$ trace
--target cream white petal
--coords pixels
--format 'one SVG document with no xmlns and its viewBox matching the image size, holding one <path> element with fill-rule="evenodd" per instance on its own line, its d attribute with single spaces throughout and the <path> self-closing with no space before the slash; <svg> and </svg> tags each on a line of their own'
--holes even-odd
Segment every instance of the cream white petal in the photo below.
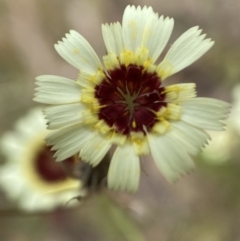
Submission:
<svg viewBox="0 0 240 241">
<path fill-rule="evenodd" d="M 79 194 L 83 195 L 84 194 L 77 189 L 81 188 L 79 187 L 72 190 L 64 190 L 63 192 L 39 193 L 33 190 L 31 191 L 33 192 L 26 191 L 22 193 L 22 197 L 19 201 L 19 206 L 26 211 L 32 212 L 35 211 L 50 211 L 56 207 L 62 208 L 67 206 L 64 205 L 72 198 L 73 198 L 80 195 Z"/>
<path fill-rule="evenodd" d="M 141 46 L 149 50 L 149 56 L 154 64 L 154 62 L 155 62 L 162 52 L 166 45 L 171 35 L 173 28 L 174 24 L 174 20 L 173 19 L 168 17 L 164 19 L 163 15 L 160 18 L 156 17 L 158 16 L 153 14 L 149 16 L 149 17 L 144 28 Z"/>
<path fill-rule="evenodd" d="M 175 142 L 177 142 L 179 146 L 180 145 L 182 150 L 191 155 L 195 155 L 198 154 L 205 144 L 208 144 L 208 140 L 210 140 L 210 136 L 204 131 L 196 127 L 190 125 L 182 121 L 172 122 L 172 129 L 171 133 L 170 133 Z"/>
<path fill-rule="evenodd" d="M 81 87 L 81 88 L 90 90 L 94 90 L 95 86 L 99 84 L 104 77 L 105 79 L 105 74 L 103 72 L 99 72 L 94 76 L 84 72 L 80 71 L 78 75 L 77 82 Z"/>
<path fill-rule="evenodd" d="M 224 128 L 225 124 L 220 121 L 216 122 L 216 120 L 215 119 L 211 119 L 204 117 L 205 118 L 201 118 L 194 116 L 193 116 L 190 114 L 188 114 L 184 113 L 181 119 L 186 122 L 196 126 L 200 128 L 203 128 L 209 130 L 215 130 L 220 131 L 224 130 Z"/>
<path fill-rule="evenodd" d="M 80 103 L 75 103 L 73 104 L 53 106 L 52 106 L 45 108 L 43 112 L 47 119 L 49 120 L 48 125 L 48 129 L 55 129 L 70 125 L 71 124 L 81 123 L 83 120 L 83 112 L 86 108 L 86 106 L 85 106 Z"/>
<path fill-rule="evenodd" d="M 19 154 L 23 152 L 25 148 L 23 140 L 21 135 L 17 135 L 11 132 L 6 132 L 2 137 L 0 143 L 0 149 L 3 154 L 7 156 L 11 156 L 14 160 L 18 158 Z"/>
<path fill-rule="evenodd" d="M 207 141 L 211 139 L 207 132 L 195 126 L 182 121 L 176 121 L 171 123 L 173 129 L 177 132 L 179 136 L 187 141 L 193 145 L 200 148 L 205 147 L 203 146 L 209 142 Z"/>
<path fill-rule="evenodd" d="M 96 132 L 94 136 L 86 142 L 84 146 L 80 152 L 80 155 L 79 155 L 81 159 L 89 163 L 93 166 L 97 166 L 106 154 L 110 148 L 112 144 L 104 137 L 98 133 Z"/>
<path fill-rule="evenodd" d="M 151 7 L 146 8 L 146 6 L 141 9 L 140 5 L 136 8 L 135 6 L 127 6 L 123 14 L 122 27 L 124 44 L 126 49 L 135 52 L 139 46 L 141 46 L 142 39 L 145 26 L 147 21 L 150 17 L 155 16 L 155 14 L 152 9 Z"/>
<path fill-rule="evenodd" d="M 94 132 L 86 127 L 79 124 L 77 124 L 59 130 L 53 133 L 49 134 L 46 138 L 48 145 L 53 146 L 51 150 L 57 150 L 57 151 L 54 156 L 57 157 L 56 161 L 61 161 L 79 152 L 84 147 L 86 143 L 94 134 Z"/>
<path fill-rule="evenodd" d="M 80 124 L 74 124 L 76 125 L 72 125 L 65 128 L 59 129 L 58 131 L 50 132 L 45 139 L 50 146 L 52 146 L 56 144 L 57 143 L 59 144 L 63 142 L 63 143 L 67 141 L 69 136 L 69 139 L 71 139 L 70 137 L 76 133 L 76 135 L 78 130 L 81 131 L 82 127 L 82 125 Z"/>
<path fill-rule="evenodd" d="M 181 118 L 184 121 L 193 125 L 197 126 L 197 127 L 209 130 L 223 130 L 223 128 L 225 124 L 221 121 L 225 119 L 226 119 L 227 115 L 228 114 L 230 105 L 226 102 L 210 98 L 196 98 L 180 103 L 183 108 L 183 112 Z"/>
<path fill-rule="evenodd" d="M 224 101 L 212 98 L 202 97 L 196 97 L 198 98 L 194 98 L 183 103 L 189 103 L 190 105 L 192 104 L 197 108 L 201 106 L 205 106 L 203 107 L 209 106 L 209 109 L 213 109 L 222 110 L 224 112 L 229 112 L 230 107 L 231 109 L 231 104 L 228 103 Z"/>
<path fill-rule="evenodd" d="M 44 76 L 39 76 L 36 78 L 37 82 L 36 83 L 39 87 L 36 88 L 36 91 L 34 101 L 41 102 L 39 103 L 54 104 L 64 104 L 78 102 L 80 101 L 81 93 L 81 88 L 78 83 L 72 80 L 62 77 L 50 75 L 42 75 Z"/>
<path fill-rule="evenodd" d="M 102 33 L 105 45 L 108 53 L 113 53 L 117 55 L 121 55 L 119 54 L 124 50 L 124 46 L 122 34 L 122 28 L 119 22 L 115 23 L 113 23 L 109 25 L 107 24 L 102 25 Z"/>
<path fill-rule="evenodd" d="M 173 132 L 172 130 L 170 134 L 174 141 L 174 142 L 178 143 L 179 147 L 181 147 L 182 151 L 186 152 L 187 153 L 192 155 L 196 155 L 200 150 L 200 146 L 193 142 L 190 142 L 187 138 L 186 140 L 186 136 L 183 135 L 183 133 L 178 132 L 175 128 Z M 204 141 L 206 141 L 205 139 Z"/>
<path fill-rule="evenodd" d="M 75 67 L 83 72 L 84 72 L 95 75 L 98 70 L 99 69 L 103 69 L 100 61 L 97 55 L 91 46 L 84 37 L 75 31 L 71 29 L 70 34 L 66 34 L 66 38 L 63 38 L 63 42 L 59 41 L 58 44 L 55 44 L 55 48 L 58 53 L 62 57 L 69 63 Z"/>
<path fill-rule="evenodd" d="M 63 148 L 67 149 L 68 147 L 69 149 L 76 143 L 77 145 L 76 141 L 79 141 L 78 137 L 82 130 L 81 131 L 81 127 L 75 127 L 70 126 L 58 130 L 49 134 L 45 139 L 48 145 L 53 147 L 50 149 L 55 151 L 60 149 Z"/>
<path fill-rule="evenodd" d="M 165 99 L 166 102 L 170 102 L 174 103 L 176 102 L 178 103 L 196 97 L 196 92 L 195 87 L 196 89 L 196 84 L 194 83 L 180 83 L 182 84 L 177 84 L 166 86 L 164 91 L 165 91 L 166 94 Z"/>
<path fill-rule="evenodd" d="M 110 165 L 108 173 L 108 184 L 109 188 L 116 190 L 126 190 L 130 192 L 134 192 L 137 190 L 139 183 L 140 172 L 140 168 L 139 157 L 136 155 L 132 146 L 128 144 L 126 144 L 122 146 L 118 146 L 116 150 L 113 155 Z"/>
<path fill-rule="evenodd" d="M 181 35 L 173 44 L 166 55 L 164 59 L 157 68 L 159 73 L 163 79 L 183 69 L 191 64 L 201 57 L 201 56 L 211 48 L 214 43 L 211 39 L 204 39 L 206 35 L 205 34 L 201 35 L 201 30 L 198 29 L 198 27 L 193 27 Z"/>
<path fill-rule="evenodd" d="M 52 210 L 54 207 L 58 207 L 57 202 L 58 204 L 58 201 L 53 199 L 54 198 L 49 197 L 49 195 L 40 194 L 36 192 L 34 193 L 24 191 L 22 194 L 22 198 L 19 201 L 19 207 L 20 205 L 22 209 L 28 212 L 39 211 L 41 210 L 48 211 Z M 56 199 L 57 199 L 56 195 L 55 198 Z M 62 205 L 64 204 L 63 202 Z"/>
<path fill-rule="evenodd" d="M 174 130 L 171 130 L 164 135 L 156 136 L 158 135 L 148 134 L 148 137 L 151 153 L 156 164 L 167 180 L 174 181 L 187 172 L 193 168 L 194 166 L 193 162 L 186 149 L 186 145 L 180 143 L 175 139 Z"/>
<path fill-rule="evenodd" d="M 23 173 L 18 163 L 10 162 L 8 162 L 6 166 L 6 164 L 0 168 L 0 186 L 8 195 L 11 199 L 15 199 L 18 198 L 25 187 L 25 182 L 24 178 L 22 178 Z M 14 186 L 13 184 L 14 182 Z"/>
<path fill-rule="evenodd" d="M 54 158 L 55 156 L 57 162 L 63 161 L 64 160 L 74 155 L 80 151 L 81 149 L 81 145 L 77 144 L 79 143 L 73 142 L 72 141 L 71 146 L 69 143 L 69 146 L 64 147 L 58 150 L 54 155 Z M 78 138 L 75 138 L 75 140 L 78 140 Z"/>
</svg>

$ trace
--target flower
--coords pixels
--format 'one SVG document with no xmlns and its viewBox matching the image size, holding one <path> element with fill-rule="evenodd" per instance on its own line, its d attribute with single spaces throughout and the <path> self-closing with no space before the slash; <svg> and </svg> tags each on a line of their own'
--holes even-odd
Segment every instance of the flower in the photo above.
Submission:
<svg viewBox="0 0 240 241">
<path fill-rule="evenodd" d="M 1 140 L 1 149 L 6 158 L 5 164 L 0 167 L 0 185 L 10 199 L 17 201 L 20 208 L 26 211 L 47 211 L 59 207 L 63 207 L 67 201 L 80 194 L 80 181 L 69 177 L 67 175 L 60 164 L 54 161 L 53 152 L 50 152 L 50 148 L 45 145 L 44 138 L 49 131 L 46 128 L 46 122 L 43 117 L 42 112 L 39 108 L 31 110 L 27 115 L 18 120 L 15 127 L 15 131 L 9 132 L 4 135 Z M 70 157 L 63 162 L 70 163 L 74 161 L 74 157 Z"/>
<path fill-rule="evenodd" d="M 201 154 L 206 163 L 211 164 L 217 165 L 224 164 L 230 159 L 233 145 L 233 140 L 234 140 L 232 131 L 228 128 L 227 128 L 225 132 L 219 133 L 215 131 L 209 131 L 208 133 L 211 135 L 212 139 L 206 147 Z"/>
<path fill-rule="evenodd" d="M 225 118 L 228 112 L 229 104 L 219 100 L 208 98 L 196 98 L 195 83 L 188 83 L 171 85 L 166 87 L 162 84 L 165 79 L 183 69 L 201 57 L 214 43 L 209 39 L 205 39 L 205 34 L 201 35 L 201 30 L 197 27 L 193 27 L 181 35 L 173 44 L 164 58 L 159 64 L 155 63 L 165 47 L 170 37 L 174 23 L 173 18 L 158 16 L 151 7 L 127 6 L 124 12 L 122 23 L 102 24 L 102 33 L 107 51 L 107 55 L 103 57 L 103 65 L 88 42 L 78 33 L 72 30 L 55 47 L 56 51 L 69 63 L 80 70 L 77 82 L 63 77 L 46 75 L 37 77 L 37 84 L 35 101 L 52 105 L 45 109 L 45 114 L 49 122 L 48 129 L 60 129 L 46 137 L 47 142 L 55 149 L 58 162 L 78 152 L 82 159 L 94 166 L 99 164 L 112 145 L 117 145 L 111 161 L 107 178 L 109 188 L 133 192 L 137 190 L 139 184 L 140 170 L 140 156 L 151 154 L 157 166 L 169 181 L 174 181 L 187 171 L 193 168 L 192 155 L 196 154 L 204 145 L 210 137 L 203 129 L 222 130 L 224 124 L 220 121 Z"/>
</svg>

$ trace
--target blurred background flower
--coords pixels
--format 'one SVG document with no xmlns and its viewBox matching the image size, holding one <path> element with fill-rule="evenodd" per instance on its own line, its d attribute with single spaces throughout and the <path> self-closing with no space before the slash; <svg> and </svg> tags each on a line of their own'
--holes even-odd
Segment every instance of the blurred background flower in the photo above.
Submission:
<svg viewBox="0 0 240 241">
<path fill-rule="evenodd" d="M 0 186 L 6 193 L 10 200 L 17 201 L 19 206 L 26 211 L 48 211 L 57 208 L 63 208 L 66 203 L 72 198 L 80 195 L 81 182 L 77 179 L 70 178 L 64 169 L 63 163 L 55 162 L 54 152 L 50 151 L 50 147 L 46 146 L 44 139 L 48 132 L 46 129 L 46 121 L 44 120 L 42 112 L 40 108 L 36 108 L 29 111 L 29 113 L 16 122 L 15 129 L 14 131 L 5 133 L 1 140 L 1 150 L 5 157 L 5 161 L 0 170 Z M 73 156 L 63 161 L 69 165 L 73 165 L 78 162 L 77 156 Z"/>
<path fill-rule="evenodd" d="M 209 37 L 215 41 L 213 48 L 199 60 L 188 68 L 173 76 L 169 79 L 167 84 L 182 82 L 196 82 L 198 96 L 211 97 L 234 103 L 231 94 L 236 85 L 240 84 L 240 32 L 238 27 L 240 23 L 240 2 L 235 0 L 226 1 L 222 0 L 205 1 L 193 0 L 151 0 L 147 1 L 105 0 L 71 0 L 67 1 L 27 0 L 0 0 L 0 26 L 1 30 L 0 39 L 0 87 L 1 118 L 0 131 L 1 135 L 11 129 L 20 117 L 36 104 L 32 101 L 34 89 L 35 77 L 44 73 L 62 76 L 74 79 L 77 75 L 77 70 L 64 62 L 54 50 L 53 45 L 59 40 L 71 29 L 78 31 L 89 41 L 99 56 L 104 55 L 105 51 L 101 31 L 101 23 L 121 21 L 123 11 L 127 4 L 151 5 L 159 15 L 173 17 L 175 21 L 174 31 L 168 44 L 166 51 L 177 37 L 183 32 L 193 26 L 199 25 Z M 168 183 L 160 174 L 153 162 L 143 162 L 143 169 L 139 191 L 134 195 L 106 192 L 94 195 L 83 201 L 78 209 L 71 209 L 66 212 L 56 212 L 43 215 L 7 215 L 0 212 L 1 240 L 52 240 L 74 240 L 139 241 L 142 236 L 138 234 L 140 228 L 146 240 L 177 241 L 238 241 L 240 236 L 239 226 L 240 222 L 240 164 L 239 160 L 240 150 L 239 132 L 233 128 L 233 136 L 227 141 L 223 141 L 223 146 L 231 146 L 231 151 L 227 155 L 226 160 L 220 162 L 214 161 L 215 165 L 201 155 L 196 157 L 197 167 L 193 173 L 184 177 L 174 185 Z M 2 191 L 0 199 L 1 211 L 9 207 L 9 201 Z M 232 112 L 235 122 L 239 122 L 240 106 L 234 105 Z M 212 139 L 218 140 L 223 133 L 217 133 Z M 222 148 L 215 154 L 223 155 Z M 3 164 L 6 160 L 2 154 L 1 161 Z"/>
<path fill-rule="evenodd" d="M 202 151 L 201 155 L 205 161 L 209 164 L 214 164 L 218 165 L 221 164 L 226 164 L 226 162 L 230 161 L 234 158 L 236 147 L 237 149 L 240 143 L 239 137 L 240 135 L 240 85 L 235 85 L 232 90 L 232 97 L 233 99 L 231 111 L 228 118 L 225 122 L 225 132 L 220 132 L 210 131 L 208 132 L 212 138 L 207 146 Z"/>
</svg>

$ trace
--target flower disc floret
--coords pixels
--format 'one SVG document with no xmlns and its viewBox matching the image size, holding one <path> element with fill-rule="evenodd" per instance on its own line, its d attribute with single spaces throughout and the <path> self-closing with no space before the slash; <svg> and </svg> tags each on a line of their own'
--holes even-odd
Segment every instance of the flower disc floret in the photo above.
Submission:
<svg viewBox="0 0 240 241">
<path fill-rule="evenodd" d="M 101 83 L 95 87 L 95 97 L 98 101 L 100 106 L 102 106 L 99 110 L 98 115 L 99 119 L 103 120 L 108 126 L 113 128 L 117 132 L 129 136 L 131 132 L 141 132 L 145 134 L 144 127 L 150 132 L 151 129 L 157 121 L 157 113 L 162 107 L 166 107 L 168 105 L 164 100 L 166 95 L 164 91 L 164 87 L 161 87 L 161 81 L 156 72 L 149 73 L 141 66 L 133 65 L 131 64 L 127 66 L 122 65 L 121 68 L 114 69 L 108 72 L 108 76 Z"/>
</svg>

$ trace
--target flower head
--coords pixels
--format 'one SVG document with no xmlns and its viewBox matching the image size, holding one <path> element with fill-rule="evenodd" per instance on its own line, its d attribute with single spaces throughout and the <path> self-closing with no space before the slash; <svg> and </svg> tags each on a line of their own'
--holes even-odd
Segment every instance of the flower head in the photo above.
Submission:
<svg viewBox="0 0 240 241">
<path fill-rule="evenodd" d="M 107 51 L 107 55 L 103 57 L 103 65 L 89 44 L 81 35 L 72 30 L 55 47 L 58 53 L 68 62 L 81 71 L 76 82 L 66 78 L 55 76 L 39 76 L 36 83 L 38 86 L 35 101 L 52 105 L 44 111 L 49 123 L 49 129 L 60 129 L 46 137 L 48 142 L 56 150 L 57 160 L 60 161 L 78 152 L 82 159 L 94 166 L 98 165 L 114 143 L 117 147 L 111 161 L 108 173 L 108 186 L 113 189 L 135 191 L 139 185 L 140 168 L 139 157 L 151 153 L 157 165 L 167 179 L 172 181 L 193 167 L 191 156 L 195 154 L 207 143 L 208 135 L 203 129 L 222 130 L 223 124 L 220 120 L 226 118 L 228 104 L 219 100 L 207 98 L 196 98 L 195 84 L 189 83 L 166 86 L 162 84 L 165 79 L 191 64 L 203 55 L 214 43 L 209 39 L 205 39 L 205 34 L 201 35 L 201 31 L 198 27 L 194 27 L 185 32 L 175 41 L 162 61 L 158 65 L 156 61 L 167 44 L 173 28 L 174 22 L 171 18 L 158 17 L 151 7 L 142 7 L 127 6 L 124 12 L 122 23 L 106 24 L 102 26 L 102 33 Z"/>
<path fill-rule="evenodd" d="M 0 167 L 0 185 L 6 193 L 9 198 L 18 202 L 19 207 L 27 211 L 50 210 L 57 207 L 63 207 L 66 202 L 70 199 L 80 194 L 80 181 L 69 177 L 63 169 L 61 163 L 56 163 L 53 154 L 46 145 L 43 139 L 49 131 L 46 130 L 46 122 L 43 117 L 41 110 L 37 108 L 32 110 L 24 117 L 17 121 L 15 131 L 9 132 L 4 135 L 1 140 L 1 149 L 6 158 L 6 163 Z M 71 164 L 74 160 L 75 157 L 70 157 L 63 162 Z"/>
</svg>

